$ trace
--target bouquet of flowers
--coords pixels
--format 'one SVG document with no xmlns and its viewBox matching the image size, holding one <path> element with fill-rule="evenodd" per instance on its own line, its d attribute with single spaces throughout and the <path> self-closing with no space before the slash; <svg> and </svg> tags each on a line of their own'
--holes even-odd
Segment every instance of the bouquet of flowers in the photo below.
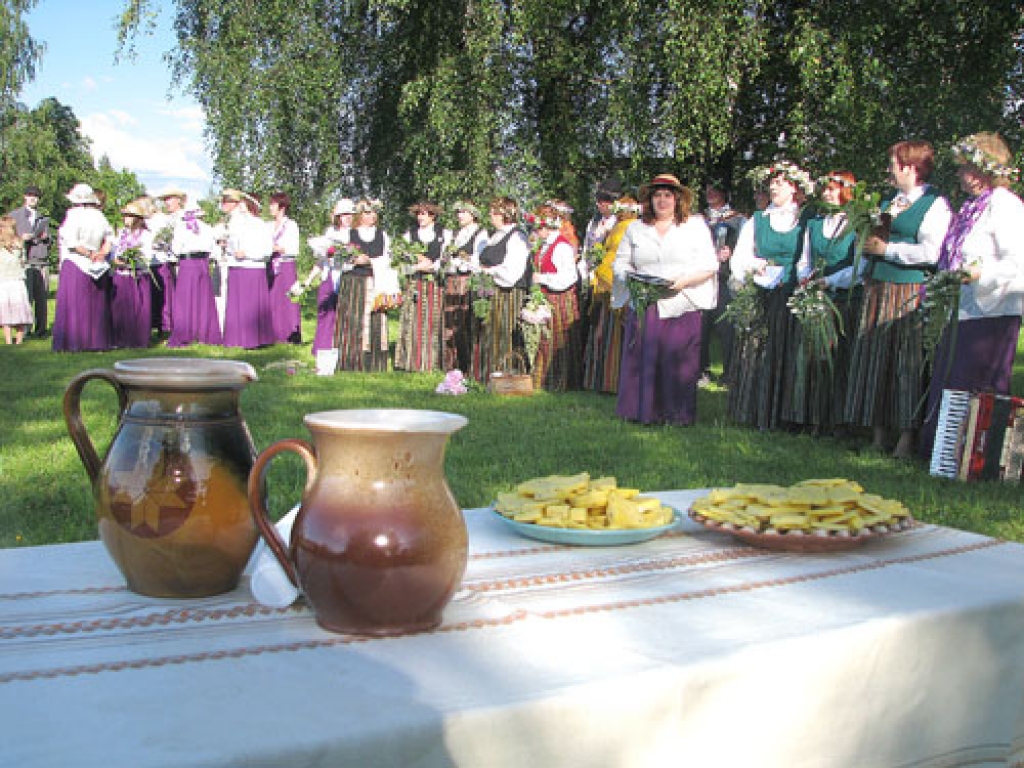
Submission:
<svg viewBox="0 0 1024 768">
<path fill-rule="evenodd" d="M 481 272 L 472 275 L 469 282 L 469 288 L 473 297 L 471 306 L 474 316 L 485 323 L 489 320 L 491 309 L 491 298 L 495 295 L 496 287 L 493 277 L 486 273 Z"/>
<path fill-rule="evenodd" d="M 156 279 L 147 260 L 139 247 L 129 247 L 117 252 L 116 256 L 116 260 L 122 263 L 125 268 L 129 270 L 134 279 L 140 274 L 147 275 L 156 286 Z"/>
<path fill-rule="evenodd" d="M 520 325 L 523 333 L 529 362 L 532 368 L 535 364 L 536 357 L 539 350 L 541 340 L 550 334 L 550 322 L 552 318 L 551 306 L 540 287 L 534 284 L 531 288 L 529 297 L 520 315 L 521 321 Z"/>
<path fill-rule="evenodd" d="M 296 304 L 301 304 L 304 295 L 309 286 L 309 284 L 305 282 L 295 281 L 292 286 L 288 289 L 287 294 L 290 301 Z"/>
<path fill-rule="evenodd" d="M 606 246 L 602 243 L 594 243 L 586 253 L 586 260 L 589 272 L 593 272 L 603 261 L 607 252 Z"/>
<path fill-rule="evenodd" d="M 838 238 L 843 238 L 851 232 L 855 234 L 855 247 L 853 267 L 855 279 L 860 273 L 860 267 L 865 243 L 868 237 L 876 233 L 886 239 L 891 218 L 888 213 L 882 213 L 880 207 L 880 194 L 876 192 L 869 192 L 864 182 L 858 182 L 853 188 L 853 196 L 849 203 L 841 206 L 834 206 L 822 201 L 817 201 L 817 207 L 826 214 L 841 212 L 845 215 L 846 221 L 842 231 L 838 233 Z"/>
<path fill-rule="evenodd" d="M 763 339 L 767 330 L 764 302 L 765 291 L 755 283 L 753 273 L 748 273 L 720 317 L 718 322 L 730 322 L 739 336 L 756 339 Z"/>
<path fill-rule="evenodd" d="M 838 310 L 819 280 L 812 273 L 812 278 L 796 288 L 787 302 L 788 307 L 800 324 L 804 348 L 812 362 L 825 362 L 831 369 L 833 360 L 833 353 L 838 343 L 839 335 L 842 331 L 842 319 Z"/>
<path fill-rule="evenodd" d="M 153 239 L 153 248 L 160 251 L 169 253 L 171 250 L 171 244 L 174 232 L 174 224 L 168 224 L 156 232 Z"/>
<path fill-rule="evenodd" d="M 444 378 L 438 385 L 434 391 L 439 394 L 458 395 L 469 393 L 469 389 L 464 374 L 458 369 L 453 369 L 446 374 Z"/>
<path fill-rule="evenodd" d="M 668 281 L 631 272 L 627 277 L 627 287 L 630 297 L 630 302 L 637 316 L 639 335 L 643 333 L 645 319 L 648 308 L 667 295 Z"/>
<path fill-rule="evenodd" d="M 356 245 L 341 243 L 337 243 L 328 247 L 326 253 L 328 257 L 336 259 L 339 265 L 350 264 L 359 256 L 364 253 Z"/>
<path fill-rule="evenodd" d="M 426 246 L 421 243 L 408 241 L 400 237 L 391 242 L 391 265 L 398 273 L 402 281 L 403 285 L 414 272 L 414 268 L 426 254 L 427 250 Z M 419 278 L 426 280 L 434 280 L 434 272 L 416 273 Z"/>
<path fill-rule="evenodd" d="M 965 268 L 939 271 L 927 278 L 923 286 L 919 310 L 923 324 L 925 363 L 930 362 L 947 326 L 951 326 L 950 349 L 955 345 L 956 323 L 959 311 L 961 287 L 970 274 Z"/>
</svg>

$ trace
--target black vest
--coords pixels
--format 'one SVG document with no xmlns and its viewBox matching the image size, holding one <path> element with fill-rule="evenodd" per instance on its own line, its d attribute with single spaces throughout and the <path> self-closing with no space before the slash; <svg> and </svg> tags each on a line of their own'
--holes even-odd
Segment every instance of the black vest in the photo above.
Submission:
<svg viewBox="0 0 1024 768">
<path fill-rule="evenodd" d="M 507 251 L 507 245 L 510 238 L 517 230 L 514 226 L 497 242 L 486 246 L 480 256 L 481 266 L 490 267 L 498 266 L 504 262 Z M 529 288 L 532 280 L 532 260 L 528 258 L 525 271 L 513 287 L 525 289 Z"/>
<path fill-rule="evenodd" d="M 434 229 L 434 239 L 429 243 L 425 243 L 427 248 L 425 256 L 435 263 L 439 260 L 442 254 L 443 234 L 443 227 L 439 224 L 435 224 Z M 413 228 L 409 233 L 411 242 L 416 243 L 423 243 L 419 238 L 419 228 Z"/>
<path fill-rule="evenodd" d="M 350 238 L 350 243 L 372 259 L 381 257 L 384 253 L 384 234 L 382 229 L 378 228 L 377 229 L 373 240 L 367 242 L 362 239 L 357 228 L 352 228 Z M 372 267 L 369 265 L 358 265 L 353 268 L 350 274 L 361 276 L 372 276 Z"/>
</svg>

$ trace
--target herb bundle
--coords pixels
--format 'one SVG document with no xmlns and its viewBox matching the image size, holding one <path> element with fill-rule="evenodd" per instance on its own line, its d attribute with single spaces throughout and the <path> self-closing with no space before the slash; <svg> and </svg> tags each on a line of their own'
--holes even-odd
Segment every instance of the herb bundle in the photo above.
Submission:
<svg viewBox="0 0 1024 768">
<path fill-rule="evenodd" d="M 825 362 L 831 369 L 833 361 L 833 355 L 843 330 L 841 315 L 826 290 L 818 280 L 810 280 L 795 289 L 787 304 L 791 312 L 800 324 L 802 340 L 805 351 L 812 362 Z"/>
<path fill-rule="evenodd" d="M 763 338 L 767 331 L 767 326 L 764 300 L 766 292 L 755 283 L 753 274 L 748 274 L 744 279 L 723 312 L 718 322 L 728 322 L 740 336 L 748 338 Z"/>
</svg>

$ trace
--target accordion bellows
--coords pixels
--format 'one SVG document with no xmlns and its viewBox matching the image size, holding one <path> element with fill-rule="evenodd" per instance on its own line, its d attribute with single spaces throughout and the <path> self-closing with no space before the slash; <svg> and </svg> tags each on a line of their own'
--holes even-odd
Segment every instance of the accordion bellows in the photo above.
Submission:
<svg viewBox="0 0 1024 768">
<path fill-rule="evenodd" d="M 1024 466 L 1024 398 L 946 389 L 943 394 L 930 466 L 930 475 L 963 480 L 1001 480 L 1009 482 L 1020 482 Z"/>
</svg>

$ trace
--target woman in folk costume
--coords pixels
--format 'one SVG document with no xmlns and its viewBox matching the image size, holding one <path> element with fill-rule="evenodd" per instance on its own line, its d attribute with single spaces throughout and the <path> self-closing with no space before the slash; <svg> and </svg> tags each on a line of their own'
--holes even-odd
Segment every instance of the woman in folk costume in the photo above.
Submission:
<svg viewBox="0 0 1024 768">
<path fill-rule="evenodd" d="M 5 343 L 19 345 L 23 343 L 26 328 L 31 328 L 33 320 L 33 312 L 29 299 L 26 283 L 26 271 L 24 263 L 24 255 L 29 238 L 23 238 L 18 232 L 18 220 L 13 216 L 9 215 L 0 217 L 0 324 L 3 328 Z"/>
<path fill-rule="evenodd" d="M 285 192 L 277 192 L 270 196 L 269 207 L 271 218 L 270 224 L 273 240 L 273 250 L 268 270 L 268 281 L 270 289 L 270 301 L 274 338 L 277 343 L 301 343 L 301 306 L 290 299 L 289 291 L 297 279 L 297 259 L 300 248 L 300 235 L 297 223 L 287 215 L 290 209 L 290 198 Z"/>
<path fill-rule="evenodd" d="M 553 391 L 565 391 L 579 388 L 581 363 L 583 354 L 578 293 L 576 289 L 578 281 L 575 248 L 563 232 L 563 215 L 551 205 L 543 205 L 535 211 L 536 230 L 540 240 L 533 262 L 533 283 L 538 285 L 551 306 L 551 317 L 547 333 L 541 338 L 536 357 L 531 363 L 534 386 Z"/>
<path fill-rule="evenodd" d="M 646 424 L 692 425 L 696 419 L 697 384 L 700 374 L 701 310 L 713 308 L 717 295 L 716 278 L 718 265 L 710 233 L 702 218 L 690 216 L 695 194 L 671 175 L 661 173 L 639 191 L 644 207 L 642 220 L 633 222 L 619 244 L 614 265 L 615 281 L 624 287 L 642 275 L 664 281 L 660 299 L 650 301 L 646 306 L 639 304 L 633 291 L 626 320 L 616 414 L 621 418 Z"/>
<path fill-rule="evenodd" d="M 851 357 L 851 369 L 845 415 L 851 425 L 873 428 L 874 447 L 882 451 L 892 430 L 900 433 L 892 455 L 903 458 L 913 454 L 914 433 L 921 422 L 922 410 L 919 406 L 926 391 L 923 331 L 917 312 L 921 289 L 928 273 L 934 269 L 952 215 L 948 204 L 936 189 L 926 184 L 934 165 L 933 145 L 924 141 L 902 141 L 889 148 L 889 174 L 898 194 L 881 206 L 891 219 L 887 240 L 875 235 L 865 241 L 864 252 L 871 260 L 866 278 L 863 306 Z"/>
<path fill-rule="evenodd" d="M 480 255 L 487 243 L 487 233 L 480 224 L 480 210 L 470 202 L 460 201 L 453 206 L 460 229 L 455 233 L 451 246 L 452 252 L 448 272 L 445 278 L 444 314 L 443 363 L 445 371 L 457 369 L 468 375 L 472 369 L 475 318 L 472 310 L 471 275 L 480 270 Z"/>
<path fill-rule="evenodd" d="M 304 282 L 305 288 L 319 279 L 316 298 L 316 328 L 311 350 L 314 357 L 320 352 L 333 349 L 336 344 L 338 291 L 344 257 L 341 250 L 349 246 L 356 204 L 351 199 L 341 198 L 332 209 L 331 223 L 322 236 L 308 239 L 316 262 Z"/>
<path fill-rule="evenodd" d="M 267 275 L 267 264 L 272 254 L 272 235 L 269 226 L 258 217 L 259 203 L 254 197 L 237 190 L 229 189 L 222 192 L 221 209 L 228 216 L 226 249 L 228 256 L 227 296 L 223 337 L 224 346 L 252 349 L 273 344 L 274 340 Z"/>
<path fill-rule="evenodd" d="M 444 287 L 443 256 L 451 239 L 451 234 L 437 220 L 441 210 L 436 204 L 422 200 L 408 209 L 416 220 L 416 225 L 406 232 L 404 237 L 407 242 L 421 245 L 426 249 L 415 264 L 406 267 L 408 274 L 400 316 L 399 337 L 396 346 L 394 367 L 398 370 L 415 371 L 439 370 L 442 366 L 442 342 L 444 331 Z"/>
<path fill-rule="evenodd" d="M 112 245 L 113 231 L 99 207 L 99 201 L 90 185 L 81 183 L 75 185 L 66 197 L 72 204 L 59 231 L 61 265 L 56 300 L 56 311 L 53 329 L 52 345 L 53 351 L 97 351 L 111 349 L 111 328 L 109 294 L 110 279 L 107 258 Z"/>
<path fill-rule="evenodd" d="M 511 198 L 501 197 L 491 201 L 489 208 L 490 220 L 494 230 L 480 256 L 481 271 L 493 278 L 496 290 L 490 300 L 490 313 L 481 344 L 481 364 L 482 380 L 486 382 L 495 370 L 504 370 L 519 365 L 518 360 L 526 361 L 524 339 L 520 327 L 522 310 L 531 285 L 532 271 L 528 241 L 525 233 L 517 224 L 519 217 L 518 205 Z"/>
<path fill-rule="evenodd" d="M 154 278 L 152 303 L 153 315 L 152 321 L 154 329 L 165 336 L 171 333 L 173 326 L 173 299 L 176 282 L 176 255 L 173 251 L 171 245 L 174 229 L 180 220 L 187 196 L 185 192 L 175 187 L 171 187 L 157 196 L 163 210 L 151 214 L 146 224 L 153 236 L 153 260 L 151 265 Z"/>
<path fill-rule="evenodd" d="M 728 404 L 729 415 L 737 422 L 763 429 L 773 429 L 785 425 L 792 410 L 791 391 L 795 369 L 797 322 L 787 304 L 797 283 L 797 267 L 803 251 L 807 217 L 801 206 L 804 196 L 813 192 L 813 182 L 805 171 L 787 161 L 778 161 L 760 172 L 768 179 L 770 203 L 764 211 L 757 211 L 743 226 L 729 263 L 736 290 L 745 282 L 756 292 L 763 314 L 749 330 L 738 332 Z"/>
<path fill-rule="evenodd" d="M 936 354 L 927 410 L 919 444 L 919 453 L 926 458 L 931 455 L 943 389 L 1010 395 L 1014 359 L 1018 345 L 1024 302 L 1024 204 L 1008 187 L 1021 176 L 1008 147 L 998 134 L 985 132 L 969 136 L 952 145 L 961 188 L 968 196 L 950 226 L 941 248 L 938 269 L 944 271 L 963 270 L 958 315 L 946 330 Z"/>
<path fill-rule="evenodd" d="M 223 344 L 223 335 L 219 320 L 210 268 L 211 253 L 215 250 L 215 230 L 202 220 L 203 212 L 197 205 L 186 206 L 174 229 L 171 246 L 178 259 L 178 265 L 172 312 L 174 323 L 170 337 L 167 342 L 167 347 L 183 347 L 196 343 L 212 345 Z"/>
<path fill-rule="evenodd" d="M 336 334 L 336 345 L 339 350 L 338 370 L 370 372 L 387 371 L 388 355 L 387 315 L 383 309 L 376 309 L 374 300 L 379 291 L 376 284 L 390 267 L 390 240 L 386 233 L 378 227 L 378 213 L 382 206 L 379 200 L 363 200 L 357 203 L 355 225 L 349 241 L 360 252 L 343 265 L 338 290 Z"/>
<path fill-rule="evenodd" d="M 121 211 L 125 224 L 117 235 L 111 252 L 112 276 L 111 299 L 111 343 L 114 348 L 148 348 L 151 339 L 152 299 L 153 276 L 150 271 L 153 257 L 153 236 L 146 226 L 144 209 L 138 204 L 130 203 Z"/>
<path fill-rule="evenodd" d="M 622 309 L 628 301 L 628 293 L 623 285 L 618 292 L 613 292 L 614 280 L 613 267 L 618 247 L 627 229 L 640 216 L 641 206 L 634 198 L 626 196 L 612 204 L 611 211 L 617 221 L 603 241 L 605 249 L 603 260 L 593 269 L 588 333 L 585 351 L 582 388 L 598 392 L 617 393 L 620 372 L 623 320 Z"/>
<path fill-rule="evenodd" d="M 853 231 L 843 234 L 847 221 L 846 214 L 836 209 L 851 202 L 856 181 L 852 172 L 834 170 L 818 182 L 822 199 L 833 211 L 808 220 L 799 277 L 802 285 L 814 284 L 824 289 L 839 315 L 838 339 L 829 359 L 810 359 L 811 350 L 802 343 L 804 336 L 802 327 L 799 334 L 800 343 L 795 345 L 796 366 L 791 407 L 787 421 L 819 429 L 832 429 L 845 424 L 845 402 L 851 343 L 859 316 L 861 295 L 861 279 L 854 276 L 855 246 L 856 235 Z"/>
</svg>

